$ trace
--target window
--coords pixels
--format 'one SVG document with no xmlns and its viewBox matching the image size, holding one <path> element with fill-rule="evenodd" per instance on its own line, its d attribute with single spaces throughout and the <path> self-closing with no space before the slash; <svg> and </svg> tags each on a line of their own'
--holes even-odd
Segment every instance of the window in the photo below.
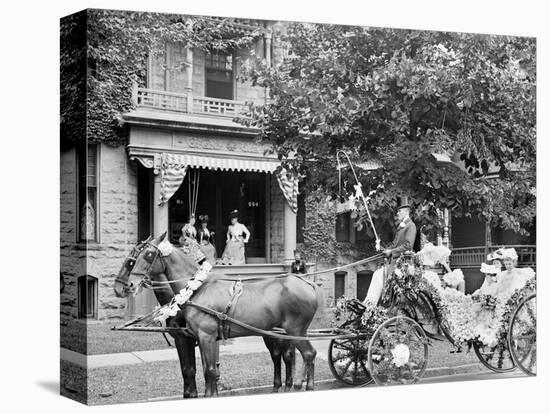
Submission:
<svg viewBox="0 0 550 414">
<path fill-rule="evenodd" d="M 78 316 L 81 318 L 97 318 L 98 287 L 98 282 L 97 278 L 89 275 L 83 275 L 78 278 L 77 288 L 78 292 Z"/>
<path fill-rule="evenodd" d="M 334 277 L 335 284 L 334 287 L 334 297 L 336 301 L 337 299 L 346 294 L 345 293 L 346 289 L 345 290 L 346 284 L 345 286 L 347 272 L 343 271 L 342 271 L 335 272 Z"/>
<path fill-rule="evenodd" d="M 98 147 L 94 144 L 89 144 L 79 147 L 78 153 L 78 221 L 77 225 L 78 231 L 78 241 L 97 242 L 98 240 L 97 222 L 98 200 L 98 193 L 97 189 L 98 185 Z"/>
<path fill-rule="evenodd" d="M 366 297 L 370 284 L 372 280 L 373 272 L 370 270 L 363 270 L 358 272 L 357 273 L 357 287 L 356 296 L 358 300 L 363 301 Z"/>
<path fill-rule="evenodd" d="M 231 54 L 226 54 L 218 52 L 207 53 L 205 58 L 206 78 L 206 96 L 209 97 L 232 100 L 234 95 L 233 94 L 233 58 Z"/>
<path fill-rule="evenodd" d="M 345 213 L 339 214 L 338 213 L 336 221 L 336 240 L 339 242 L 349 242 L 351 238 L 350 236 L 351 216 L 349 212 Z"/>
</svg>

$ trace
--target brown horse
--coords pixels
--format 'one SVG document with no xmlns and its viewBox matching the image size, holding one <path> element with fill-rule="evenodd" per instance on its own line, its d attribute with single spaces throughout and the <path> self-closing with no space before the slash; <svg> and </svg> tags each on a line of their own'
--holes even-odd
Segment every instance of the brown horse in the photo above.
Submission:
<svg viewBox="0 0 550 414">
<path fill-rule="evenodd" d="M 204 284 L 193 294 L 192 303 L 209 308 L 217 312 L 224 313 L 230 308 L 229 315 L 234 319 L 259 329 L 268 330 L 279 327 L 294 336 L 305 336 L 322 297 L 318 287 L 297 276 L 262 278 L 248 282 L 244 281 L 242 292 L 236 302 L 231 290 L 235 288 L 236 280 L 210 274 Z M 183 249 L 171 246 L 165 233 L 156 239 L 146 242 L 135 258 L 130 274 L 150 278 L 156 286 L 161 286 L 163 281 L 169 280 L 173 293 L 178 293 L 186 287 L 188 280 L 201 269 L 195 253 L 198 249 L 198 243 L 189 240 Z M 206 386 L 205 396 L 217 395 L 219 342 L 221 329 L 219 318 L 192 306 L 183 306 L 180 312 L 184 319 L 187 328 L 197 339 L 200 350 Z M 316 351 L 308 340 L 290 340 L 301 353 L 304 361 L 304 372 L 295 388 L 301 388 L 303 379 L 307 380 L 305 389 L 312 390 L 314 386 L 314 362 Z M 244 327 L 230 323 L 225 336 L 229 338 L 262 335 Z M 168 252 L 159 248 L 160 244 L 171 247 Z"/>
</svg>

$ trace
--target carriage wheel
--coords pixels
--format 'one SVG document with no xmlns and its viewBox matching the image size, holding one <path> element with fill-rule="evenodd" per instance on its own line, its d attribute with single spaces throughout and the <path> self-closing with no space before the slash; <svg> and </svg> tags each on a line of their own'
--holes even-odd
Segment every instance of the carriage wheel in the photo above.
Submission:
<svg viewBox="0 0 550 414">
<path fill-rule="evenodd" d="M 367 353 L 368 338 L 361 336 L 347 339 L 334 339 L 330 341 L 328 359 L 329 367 L 332 373 L 337 380 L 346 385 L 355 386 L 367 385 L 373 381 L 367 368 L 368 362 L 368 351 Z"/>
<path fill-rule="evenodd" d="M 536 375 L 536 295 L 533 294 L 522 301 L 514 312 L 509 326 L 508 335 L 508 345 L 513 360 L 522 371 L 528 375 Z"/>
<path fill-rule="evenodd" d="M 425 332 L 417 322 L 410 318 L 402 316 L 396 316 L 385 321 L 375 332 L 369 344 L 368 351 L 369 370 L 375 382 L 379 385 L 387 385 L 410 384 L 417 382 L 423 375 L 427 366 L 428 354 L 428 340 Z"/>
<path fill-rule="evenodd" d="M 503 343 L 500 341 L 496 346 L 490 347 L 481 343 L 476 341 L 473 344 L 474 351 L 480 362 L 487 368 L 495 372 L 502 373 L 509 372 L 515 369 L 516 365 L 511 356 L 507 342 Z"/>
</svg>

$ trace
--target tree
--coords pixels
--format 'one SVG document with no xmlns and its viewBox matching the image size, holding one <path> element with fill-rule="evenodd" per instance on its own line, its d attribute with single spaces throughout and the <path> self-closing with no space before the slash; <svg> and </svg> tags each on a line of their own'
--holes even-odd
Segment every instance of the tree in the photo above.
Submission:
<svg viewBox="0 0 550 414">
<path fill-rule="evenodd" d="M 437 225 L 437 211 L 446 208 L 459 215 L 474 215 L 498 221 L 504 227 L 523 232 L 535 215 L 536 118 L 535 113 L 535 39 L 530 38 L 296 23 L 289 25 L 284 40 L 288 46 L 288 58 L 281 66 L 269 67 L 262 61 L 250 62 L 244 75 L 255 84 L 269 88 L 271 103 L 250 106 L 251 119 L 240 121 L 260 128 L 262 140 L 270 143 L 281 160 L 307 176 L 306 184 L 311 188 L 321 187 L 334 198 L 338 193 L 335 153 L 343 148 L 358 165 L 375 157 L 383 166 L 375 171 L 357 170 L 366 193 L 373 191 L 371 198 L 375 218 L 389 219 L 398 194 L 409 194 L 416 207 L 415 216 L 429 226 Z M 445 153 L 459 156 L 465 171 L 454 164 L 439 164 L 431 153 Z M 349 192 L 354 181 L 347 170 L 344 174 L 344 187 Z"/>
<path fill-rule="evenodd" d="M 229 50 L 250 45 L 260 32 L 243 32 L 236 29 L 236 20 L 229 18 L 222 19 L 205 17 L 157 13 L 91 9 L 64 19 L 61 26 L 61 118 L 62 140 L 101 142 L 112 145 L 124 144 L 126 140 L 121 121 L 121 114 L 134 108 L 131 97 L 132 85 L 134 81 L 144 86 L 146 77 L 147 59 L 150 54 L 163 55 L 166 43 L 182 43 L 194 49 L 206 50 Z M 86 122 L 81 122 L 85 114 Z"/>
</svg>

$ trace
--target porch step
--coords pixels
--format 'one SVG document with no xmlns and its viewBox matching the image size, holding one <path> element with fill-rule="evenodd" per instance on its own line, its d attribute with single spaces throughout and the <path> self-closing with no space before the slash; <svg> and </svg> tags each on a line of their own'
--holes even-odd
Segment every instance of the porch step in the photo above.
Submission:
<svg viewBox="0 0 550 414">
<path fill-rule="evenodd" d="M 274 264 L 257 264 L 235 265 L 215 265 L 212 272 L 216 274 L 224 274 L 229 276 L 256 275 L 278 275 L 289 271 L 289 266 L 282 263 L 278 263 Z"/>
</svg>

